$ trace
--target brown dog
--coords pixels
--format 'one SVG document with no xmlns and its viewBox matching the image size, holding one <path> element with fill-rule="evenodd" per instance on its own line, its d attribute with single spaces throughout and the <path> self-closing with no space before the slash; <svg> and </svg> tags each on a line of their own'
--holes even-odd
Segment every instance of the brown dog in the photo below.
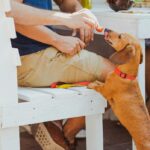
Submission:
<svg viewBox="0 0 150 150">
<path fill-rule="evenodd" d="M 137 79 L 135 78 L 137 77 L 139 64 L 141 63 L 142 56 L 141 51 L 141 47 L 138 41 L 132 36 L 128 34 L 119 34 L 107 29 L 105 31 L 105 40 L 117 51 L 111 58 L 111 59 L 114 63 L 118 64 L 115 70 L 108 75 L 106 79 L 105 83 L 97 82 L 95 82 L 89 85 L 89 87 L 94 89 L 100 93 L 107 99 L 113 110 L 119 119 L 122 124 L 126 127 L 133 138 L 136 144 L 138 150 L 150 150 L 150 118 L 147 110 L 142 96 L 140 90 Z"/>
</svg>

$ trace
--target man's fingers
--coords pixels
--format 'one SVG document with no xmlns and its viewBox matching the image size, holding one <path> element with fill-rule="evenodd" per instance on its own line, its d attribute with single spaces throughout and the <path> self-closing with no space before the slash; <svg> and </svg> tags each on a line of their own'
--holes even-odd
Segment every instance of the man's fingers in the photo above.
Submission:
<svg viewBox="0 0 150 150">
<path fill-rule="evenodd" d="M 91 29 L 89 29 L 88 32 L 88 42 L 87 40 L 88 44 L 91 40 Z"/>
<path fill-rule="evenodd" d="M 88 44 L 91 40 L 92 42 L 92 39 L 93 29 L 91 28 L 86 28 L 85 31 L 85 43 Z"/>
<path fill-rule="evenodd" d="M 84 21 L 83 19 L 84 23 L 90 27 L 95 29 L 97 24 L 95 24 L 95 21 L 89 18 L 84 17 L 84 19 L 83 17 Z"/>
<path fill-rule="evenodd" d="M 92 27 L 89 31 L 89 41 L 90 43 L 93 39 L 92 40 L 93 36 L 93 29 Z"/>
<path fill-rule="evenodd" d="M 72 36 L 76 36 L 77 34 L 77 30 L 75 29 L 73 29 Z"/>
<path fill-rule="evenodd" d="M 84 28 L 81 28 L 80 31 L 80 38 L 84 43 L 85 38 L 84 40 Z"/>
<path fill-rule="evenodd" d="M 94 31 L 95 30 L 91 29 L 91 41 L 95 40 L 94 39 Z"/>
<path fill-rule="evenodd" d="M 83 49 L 85 48 L 85 43 L 79 39 L 79 43 L 82 50 Z"/>
<path fill-rule="evenodd" d="M 79 42 L 76 46 L 76 54 L 80 52 L 81 50 L 81 48 Z"/>
<path fill-rule="evenodd" d="M 100 26 L 99 23 L 98 19 L 96 17 L 93 13 L 90 13 L 92 12 L 88 10 L 84 10 L 84 14 L 81 16 L 85 16 L 84 17 L 92 20 L 93 22 L 94 20 L 94 29 L 95 29 Z"/>
<path fill-rule="evenodd" d="M 83 28 L 81 29 L 80 30 L 80 38 L 82 41 L 87 43 L 93 40 L 93 34 L 94 34 L 93 30 L 94 32 L 93 28 L 88 27 L 90 26 L 85 26 L 84 30 Z"/>
<path fill-rule="evenodd" d="M 83 46 L 84 48 L 84 43 L 78 38 L 76 38 L 76 43 L 73 48 L 72 46 L 72 49 L 71 49 L 69 54 L 72 56 L 80 52 L 82 48 Z"/>
<path fill-rule="evenodd" d="M 72 48 L 69 54 L 69 55 L 73 56 L 74 55 L 77 53 L 76 48 L 75 46 L 74 48 Z"/>
<path fill-rule="evenodd" d="M 88 40 L 89 36 L 88 38 L 89 34 L 89 32 L 86 28 L 84 32 L 85 34 L 85 42 L 87 45 L 88 42 Z"/>
</svg>

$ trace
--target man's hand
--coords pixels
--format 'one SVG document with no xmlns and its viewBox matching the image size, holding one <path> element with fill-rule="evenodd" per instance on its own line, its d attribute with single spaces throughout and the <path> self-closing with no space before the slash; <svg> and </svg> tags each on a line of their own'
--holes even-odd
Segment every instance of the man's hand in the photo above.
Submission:
<svg viewBox="0 0 150 150">
<path fill-rule="evenodd" d="M 59 50 L 60 51 L 64 53 L 72 56 L 80 52 L 85 46 L 84 42 L 82 42 L 79 38 L 70 36 L 67 36 L 57 35 L 56 41 L 53 43 L 53 46 Z"/>
<path fill-rule="evenodd" d="M 63 20 L 65 25 L 70 28 L 75 30 L 79 30 L 80 32 L 80 36 L 81 40 L 87 44 L 91 41 L 93 40 L 94 32 L 94 30 L 99 28 L 100 26 L 97 19 L 94 15 L 94 14 L 91 13 L 90 10 L 86 9 L 83 9 L 79 11 L 71 14 L 68 14 L 68 17 L 67 17 Z"/>
<path fill-rule="evenodd" d="M 95 29 L 99 26 L 99 24 L 97 20 L 98 19 L 94 19 L 97 18 L 92 16 L 94 16 L 89 10 L 85 9 L 84 9 L 82 10 L 81 10 L 77 12 L 71 14 L 67 14 L 63 16 L 60 16 L 60 18 L 63 23 L 63 24 L 72 29 L 78 29 L 90 27 L 90 28 Z"/>
</svg>

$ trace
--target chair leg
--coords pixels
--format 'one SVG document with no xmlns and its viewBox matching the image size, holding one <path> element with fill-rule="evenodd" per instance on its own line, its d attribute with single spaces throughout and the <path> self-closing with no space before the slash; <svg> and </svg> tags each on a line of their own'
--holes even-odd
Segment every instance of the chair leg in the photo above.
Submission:
<svg viewBox="0 0 150 150">
<path fill-rule="evenodd" d="M 86 142 L 87 150 L 103 150 L 103 118 L 102 114 L 100 114 L 96 115 L 86 116 Z"/>
<path fill-rule="evenodd" d="M 132 150 L 136 150 L 136 147 L 134 141 L 132 141 Z"/>
<path fill-rule="evenodd" d="M 20 138 L 19 131 L 19 127 L 15 127 L 17 128 L 10 128 L 4 129 L 0 129 L 0 150 L 20 150 Z"/>
</svg>

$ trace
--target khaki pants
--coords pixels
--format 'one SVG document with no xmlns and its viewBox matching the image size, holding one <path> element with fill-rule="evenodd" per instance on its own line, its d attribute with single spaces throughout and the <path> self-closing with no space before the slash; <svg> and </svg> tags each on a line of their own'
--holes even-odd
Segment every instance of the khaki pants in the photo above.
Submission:
<svg viewBox="0 0 150 150">
<path fill-rule="evenodd" d="M 37 87 L 45 87 L 50 85 L 51 83 L 60 81 L 61 82 L 71 83 L 75 82 L 84 81 L 88 81 L 101 80 L 101 76 L 103 69 L 103 64 L 104 58 L 94 53 L 90 52 L 86 50 L 82 50 L 79 55 L 71 56 L 67 56 L 64 54 L 59 52 L 59 51 L 52 47 L 46 49 L 33 54 L 27 55 L 21 57 L 22 64 L 23 65 L 18 67 L 18 81 L 20 86 Z"/>
</svg>

